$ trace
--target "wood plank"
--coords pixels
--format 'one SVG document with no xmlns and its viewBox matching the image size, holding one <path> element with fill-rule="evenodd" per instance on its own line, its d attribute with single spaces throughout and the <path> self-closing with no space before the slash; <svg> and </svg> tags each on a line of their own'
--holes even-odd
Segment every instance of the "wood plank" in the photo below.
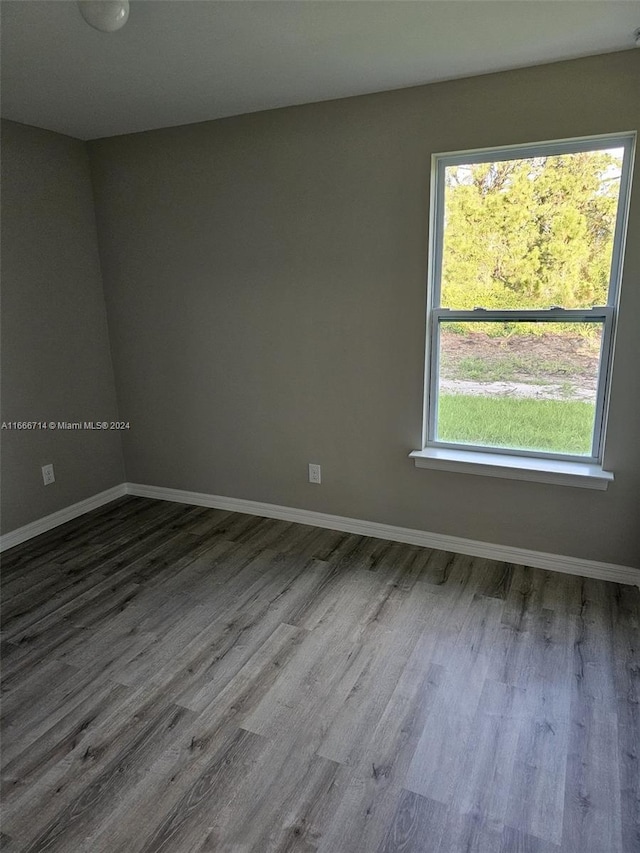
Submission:
<svg viewBox="0 0 640 853">
<path fill-rule="evenodd" d="M 193 846 L 200 851 L 233 850 L 259 850 L 265 852 L 314 850 L 319 834 L 317 821 L 319 816 L 327 817 L 323 805 L 328 800 L 333 800 L 340 789 L 342 768 L 338 764 L 317 756 L 310 750 L 283 744 L 272 744 L 260 757 L 256 763 L 252 780 L 245 779 L 229 799 L 229 808 L 215 821 L 199 847 Z M 267 785 L 278 795 L 272 799 L 252 797 L 251 790 L 256 783 L 262 788 Z"/>
<path fill-rule="evenodd" d="M 107 817 L 118 800 L 125 796 L 137 773 L 142 772 L 149 755 L 168 743 L 178 738 L 182 729 L 188 725 L 192 716 L 186 709 L 168 705 L 153 717 L 131 744 L 116 756 L 98 777 L 91 782 L 80 794 L 67 805 L 45 826 L 31 838 L 24 850 L 30 853 L 41 850 L 56 851 L 80 850 L 84 848 L 83 841 L 99 823 Z M 13 822 L 8 823 L 10 834 Z"/>
<path fill-rule="evenodd" d="M 2 758 L 3 762 L 10 762 L 25 749 L 62 719 L 70 714 L 77 714 L 77 709 L 88 697 L 111 692 L 113 684 L 100 678 L 95 671 L 80 672 L 65 666 L 64 670 L 52 677 L 48 676 L 45 682 L 46 687 L 38 697 L 37 701 L 22 704 L 13 710 L 12 715 L 4 718 Z"/>
<path fill-rule="evenodd" d="M 16 741 L 13 759 L 10 753 L 3 753 L 3 797 L 6 803 L 10 792 L 15 790 L 17 785 L 21 790 L 43 776 L 50 767 L 61 760 L 76 748 L 81 739 L 89 737 L 93 731 L 108 714 L 113 703 L 120 703 L 128 692 L 127 688 L 107 682 L 89 693 L 84 700 L 70 708 L 56 720 L 48 720 L 39 737 L 37 730 L 30 729 Z"/>
<path fill-rule="evenodd" d="M 528 834 L 520 830 L 515 829 L 506 825 L 503 831 L 502 842 L 499 853 L 563 853 L 561 847 Z"/>
<path fill-rule="evenodd" d="M 448 815 L 436 853 L 459 853 L 463 851 L 470 853 L 498 853 L 502 844 L 502 833 L 481 813 L 459 815 L 454 809 L 450 809 Z"/>
<path fill-rule="evenodd" d="M 640 849 L 640 735 L 640 635 L 640 588 L 612 584 L 608 589 L 611 605 L 610 626 L 613 636 L 613 657 L 614 679 L 617 702 L 618 758 L 620 774 L 622 845 L 624 850 Z"/>
<path fill-rule="evenodd" d="M 412 792 L 402 791 L 393 817 L 383 841 L 378 849 L 378 853 L 422 853 L 427 850 L 436 850 L 441 840 L 446 818 L 446 807 L 439 803 L 422 797 Z"/>
<path fill-rule="evenodd" d="M 3 641 L 3 846 L 9 850 L 87 853 L 255 853 L 387 853 L 410 850 L 434 853 L 629 853 L 640 847 L 640 591 L 602 582 L 244 514 L 133 498 L 119 501 L 10 551 L 3 583 L 6 623 Z"/>
<path fill-rule="evenodd" d="M 573 625 L 561 612 L 540 609 L 530 635 L 532 644 L 526 666 L 517 675 L 518 686 L 525 688 L 527 712 L 520 730 L 506 823 L 529 834 L 554 843 L 561 843 L 564 815 L 564 797 L 569 729 L 572 671 L 571 662 L 571 647 L 573 636 Z"/>
<path fill-rule="evenodd" d="M 500 600 L 474 595 L 450 653 L 443 682 L 415 752 L 404 787 L 425 797 L 447 804 L 452 800 L 463 764 L 465 751 L 473 742 L 473 722 L 480 699 L 489 665 L 491 647 L 499 627 L 503 604 Z M 447 659 L 437 652 L 441 645 L 439 641 L 433 660 L 439 662 Z M 464 694 L 464 702 L 460 702 L 460 694 Z"/>
<path fill-rule="evenodd" d="M 452 809 L 461 815 L 482 816 L 485 826 L 500 834 L 503 830 L 510 798 L 513 774 L 521 725 L 526 716 L 526 692 L 520 688 L 486 680 L 472 727 L 473 735 L 467 745 L 460 775 L 452 801 Z"/>
<path fill-rule="evenodd" d="M 323 835 L 320 849 L 327 852 L 338 849 L 370 851 L 378 846 L 392 817 L 410 764 L 432 708 L 436 700 L 443 676 L 442 667 L 430 664 L 437 638 L 437 609 L 426 616 L 427 628 L 416 645 L 400 676 L 396 687 L 356 766 L 355 771 Z M 438 600 L 434 594 L 432 601 Z"/>
<path fill-rule="evenodd" d="M 362 639 L 367 657 L 367 664 L 351 689 L 334 720 L 328 723 L 324 737 L 318 751 L 320 755 L 345 764 L 357 763 L 370 737 L 383 715 L 407 663 L 425 630 L 427 620 L 434 610 L 433 596 L 427 592 L 406 597 L 402 607 L 398 610 L 392 628 L 372 621 L 369 631 Z M 426 674 L 425 659 L 423 655 L 421 662 L 421 675 Z M 424 656 L 424 644 L 420 650 Z"/>
<path fill-rule="evenodd" d="M 201 649 L 205 649 L 203 654 L 198 653 L 191 665 L 192 671 L 189 686 L 175 698 L 177 702 L 197 711 L 203 710 L 255 654 L 281 624 L 289 625 L 288 615 L 299 608 L 300 601 L 306 599 L 309 589 L 315 585 L 315 571 L 319 565 L 322 572 L 324 565 L 303 556 L 296 560 L 292 560 L 278 572 L 273 573 L 269 585 L 265 586 L 266 573 L 260 582 L 258 596 L 236 597 L 236 601 L 196 639 Z"/>
<path fill-rule="evenodd" d="M 241 778 L 249 773 L 266 744 L 261 737 L 243 730 L 238 730 L 229 742 L 223 744 L 193 784 L 167 813 L 141 848 L 142 853 L 157 853 L 179 849 L 194 849 L 211 834 L 209 813 L 214 800 L 229 798 Z M 111 836 L 101 842 L 99 837 L 95 839 L 93 850 L 131 851 L 130 841 L 125 839 L 120 843 Z"/>
<path fill-rule="evenodd" d="M 284 666 L 294 653 L 304 633 L 301 629 L 283 625 L 279 627 L 203 713 L 193 716 L 191 725 L 184 730 L 179 740 L 168 749 L 158 751 L 146 774 L 139 780 L 126 801 L 121 801 L 91 837 L 91 849 L 100 849 L 104 843 L 106 850 L 122 849 L 131 852 L 140 848 L 157 830 L 164 816 L 172 812 L 180 799 L 195 785 L 207 766 L 225 745 L 238 735 L 238 727 L 250 706 L 266 693 L 278 674 L 280 667 Z M 266 743 L 261 739 L 256 739 L 255 744 Z M 173 677 L 167 672 L 168 681 Z M 253 778 L 247 773 L 247 779 Z"/>
<path fill-rule="evenodd" d="M 571 721 L 567 759 L 567 782 L 564 799 L 563 844 L 570 848 L 588 851 L 620 849 L 622 831 L 620 777 L 618 762 L 617 706 L 614 684 L 612 633 L 604 630 L 606 610 L 603 604 L 608 600 L 608 587 L 604 582 L 581 579 L 581 606 L 573 648 L 573 671 L 571 699 Z"/>
</svg>

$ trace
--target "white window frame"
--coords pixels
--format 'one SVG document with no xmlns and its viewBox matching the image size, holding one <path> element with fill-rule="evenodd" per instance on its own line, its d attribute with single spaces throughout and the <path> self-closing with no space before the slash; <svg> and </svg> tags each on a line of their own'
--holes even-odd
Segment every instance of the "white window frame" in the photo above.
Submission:
<svg viewBox="0 0 640 853">
<path fill-rule="evenodd" d="M 623 263 L 636 135 L 635 131 L 521 145 L 506 146 L 432 155 L 430 232 L 427 301 L 424 409 L 423 420 L 423 450 L 412 452 L 417 466 L 461 470 L 461 463 L 478 464 L 484 469 L 498 466 L 494 476 L 514 476 L 513 471 L 526 472 L 530 460 L 532 470 L 540 471 L 540 460 L 549 460 L 548 470 L 570 471 L 579 466 L 591 472 L 601 469 L 605 443 L 616 323 Z M 605 149 L 620 148 L 624 150 L 612 256 L 607 304 L 588 309 L 508 310 L 481 309 L 461 310 L 440 307 L 445 189 L 445 169 L 450 166 L 503 161 Z M 602 325 L 601 347 L 593 441 L 590 455 L 556 454 L 548 452 L 439 441 L 436 437 L 438 395 L 440 325 L 444 319 L 452 321 L 478 322 L 503 321 L 536 322 L 594 322 Z M 500 474 L 502 468 L 512 473 Z M 606 488 L 606 484 L 594 487 Z"/>
</svg>

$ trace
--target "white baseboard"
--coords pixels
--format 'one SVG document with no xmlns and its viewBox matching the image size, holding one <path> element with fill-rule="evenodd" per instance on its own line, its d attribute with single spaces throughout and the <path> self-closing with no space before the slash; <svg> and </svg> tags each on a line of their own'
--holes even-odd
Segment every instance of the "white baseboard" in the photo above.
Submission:
<svg viewBox="0 0 640 853">
<path fill-rule="evenodd" d="M 10 548 L 127 494 L 175 502 L 221 509 L 272 518 L 447 551 L 620 583 L 640 586 L 640 570 L 631 567 L 495 544 L 469 539 L 306 510 L 242 499 L 139 484 L 123 483 L 15 530 L 0 537 L 0 552 Z"/>
<path fill-rule="evenodd" d="M 247 500 L 167 488 L 126 483 L 126 493 L 138 496 L 227 510 L 288 521 L 416 545 L 554 571 L 626 584 L 640 586 L 640 569 L 619 565 L 513 547 L 362 520 Z"/>
<path fill-rule="evenodd" d="M 42 518 L 8 533 L 0 537 L 0 552 L 22 543 L 36 536 L 127 494 L 126 484 L 122 483 Z"/>
</svg>

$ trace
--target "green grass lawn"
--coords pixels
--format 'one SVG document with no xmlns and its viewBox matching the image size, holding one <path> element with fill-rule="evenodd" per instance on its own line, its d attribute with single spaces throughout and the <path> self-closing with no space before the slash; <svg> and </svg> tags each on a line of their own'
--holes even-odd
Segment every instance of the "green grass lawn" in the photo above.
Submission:
<svg viewBox="0 0 640 853">
<path fill-rule="evenodd" d="M 441 395 L 439 399 L 438 424 L 438 439 L 443 441 L 507 447 L 517 449 L 545 450 L 550 452 L 590 455 L 595 408 L 593 404 L 580 401 L 515 399 L 504 397 L 485 397 L 462 395 Z"/>
</svg>

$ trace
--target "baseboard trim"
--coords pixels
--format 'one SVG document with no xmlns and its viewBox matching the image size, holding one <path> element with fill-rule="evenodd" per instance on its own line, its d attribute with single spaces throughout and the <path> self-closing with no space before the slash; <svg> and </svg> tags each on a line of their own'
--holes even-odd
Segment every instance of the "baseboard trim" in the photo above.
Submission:
<svg viewBox="0 0 640 853">
<path fill-rule="evenodd" d="M 4 551 L 39 535 L 127 494 L 127 487 L 125 483 L 120 484 L 53 513 L 8 533 L 0 537 L 0 552 Z"/>
<path fill-rule="evenodd" d="M 13 531 L 0 537 L 0 553 L 127 494 L 155 499 L 221 509 L 293 522 L 463 554 L 624 584 L 640 586 L 640 571 L 631 567 L 518 548 L 358 519 L 243 499 L 132 483 L 122 483 Z"/>
<path fill-rule="evenodd" d="M 640 570 L 631 567 L 512 547 L 452 536 L 306 510 L 242 499 L 139 484 L 126 483 L 126 492 L 132 495 L 227 510 L 305 524 L 325 528 L 463 554 L 624 584 L 640 586 Z"/>
</svg>

